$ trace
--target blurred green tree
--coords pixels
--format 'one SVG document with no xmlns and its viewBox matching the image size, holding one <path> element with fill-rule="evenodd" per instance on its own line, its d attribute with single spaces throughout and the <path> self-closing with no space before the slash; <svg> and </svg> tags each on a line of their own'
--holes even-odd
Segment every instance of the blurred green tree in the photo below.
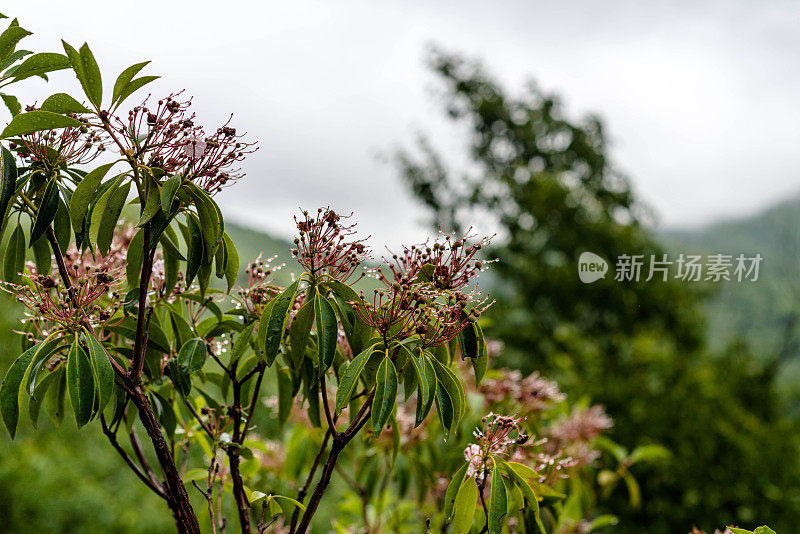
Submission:
<svg viewBox="0 0 800 534">
<path fill-rule="evenodd" d="M 435 227 L 460 230 L 465 221 L 483 220 L 497 228 L 500 238 L 489 254 L 499 259 L 491 285 L 499 304 L 492 308 L 486 333 L 506 344 L 504 364 L 528 371 L 539 369 L 553 375 L 570 394 L 584 394 L 605 405 L 617 422 L 612 438 L 628 447 L 658 441 L 674 451 L 669 466 L 645 477 L 641 510 L 630 510 L 620 500 L 607 503 L 620 518 L 619 532 L 681 533 L 693 524 L 707 527 L 734 522 L 746 524 L 760 518 L 774 522 L 779 529 L 800 519 L 795 483 L 800 472 L 796 458 L 797 430 L 779 414 L 773 388 L 774 374 L 755 367 L 745 346 L 732 347 L 713 358 L 703 346 L 704 320 L 700 305 L 706 291 L 674 279 L 645 281 L 649 273 L 643 269 L 640 281 L 614 281 L 613 260 L 623 254 L 661 257 L 664 251 L 648 229 L 651 214 L 634 199 L 628 180 L 610 163 L 608 142 L 599 118 L 570 119 L 558 99 L 529 84 L 521 96 L 510 96 L 477 63 L 434 49 L 428 62 L 444 86 L 443 102 L 449 117 L 468 126 L 470 163 L 466 172 L 452 172 L 432 144 L 422 136 L 417 151 L 399 151 L 396 157 L 402 177 L 419 201 L 430 209 Z M 578 257 L 587 250 L 610 261 L 610 273 L 593 284 L 584 284 L 578 279 Z"/>
</svg>

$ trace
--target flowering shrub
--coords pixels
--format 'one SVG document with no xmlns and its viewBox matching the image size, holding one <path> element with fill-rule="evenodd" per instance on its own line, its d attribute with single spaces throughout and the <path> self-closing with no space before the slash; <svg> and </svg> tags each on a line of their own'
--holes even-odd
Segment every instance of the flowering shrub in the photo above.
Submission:
<svg viewBox="0 0 800 534">
<path fill-rule="evenodd" d="M 592 508 L 598 490 L 613 491 L 617 480 L 625 480 L 633 507 L 640 499 L 629 466 L 665 455 L 656 445 L 627 452 L 601 436 L 613 423 L 600 406 L 569 405 L 555 384 L 535 374 L 524 378 L 514 371 L 488 370 L 489 348 L 480 327 L 481 315 L 493 302 L 478 291 L 476 279 L 489 263 L 479 252 L 489 240 L 449 234 L 405 250 L 366 270 L 369 251 L 350 219 L 326 207 L 297 216 L 294 256 L 303 273 L 285 288 L 273 282 L 274 267 L 259 257 L 248 265 L 240 286 L 240 259 L 214 195 L 243 176 L 238 166 L 257 146 L 227 122 L 207 131 L 190 112 L 191 100 L 176 92 L 152 103 L 150 97 L 120 116 L 121 105 L 156 76 L 137 76 L 147 63 L 134 64 L 118 76 L 109 95 L 90 47 L 63 44 L 65 54 L 36 54 L 17 64 L 26 55 L 13 49 L 26 32 L 14 21 L 0 37 L 0 62 L 10 65 L 2 76 L 6 83 L 60 69 L 71 69 L 85 91 L 78 99 L 61 92 L 23 110 L 14 97 L 2 95 L 13 116 L 1 135 L 0 217 L 11 233 L 3 262 L 4 287 L 29 310 L 21 331 L 23 352 L 11 365 L 0 388 L 0 415 L 13 439 L 24 406 L 35 425 L 43 406 L 56 427 L 63 422 L 68 401 L 79 428 L 96 420 L 110 444 L 133 474 L 171 509 L 178 532 L 200 532 L 199 516 L 186 488 L 189 482 L 205 504 L 210 531 L 226 531 L 228 503 L 233 502 L 241 531 L 307 532 L 328 490 L 340 496 L 331 525 L 343 532 L 357 525 L 372 532 L 382 524 L 392 530 L 453 529 L 454 533 L 516 531 L 587 532 L 615 522 Z M 274 380 L 276 396 L 261 413 L 266 379 Z M 595 474 L 604 450 L 619 466 Z M 149 438 L 159 465 L 150 464 L 139 430 Z M 125 208 L 137 211 L 135 225 L 120 222 Z M 329 486 L 336 472 L 347 487 Z M 407 497 L 414 485 L 418 507 Z"/>
</svg>

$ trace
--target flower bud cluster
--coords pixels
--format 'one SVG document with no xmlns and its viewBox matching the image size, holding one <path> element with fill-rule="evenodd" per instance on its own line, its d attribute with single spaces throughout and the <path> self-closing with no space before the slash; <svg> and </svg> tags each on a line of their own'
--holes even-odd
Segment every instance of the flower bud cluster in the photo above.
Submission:
<svg viewBox="0 0 800 534">
<path fill-rule="evenodd" d="M 352 303 L 356 312 L 365 323 L 376 329 L 385 337 L 392 336 L 402 340 L 416 334 L 425 348 L 446 344 L 471 324 L 477 321 L 481 314 L 494 303 L 483 297 L 471 283 L 486 266 L 486 262 L 474 258 L 476 254 L 489 241 L 485 238 L 470 246 L 466 241 L 470 236 L 460 239 L 445 236 L 432 245 L 417 245 L 405 248 L 401 254 L 393 254 L 391 260 L 386 260 L 387 269 L 374 269 L 374 277 L 381 282 L 383 287 L 374 290 L 373 300 L 369 303 L 363 295 L 361 301 Z"/>
<path fill-rule="evenodd" d="M 257 150 L 256 142 L 248 142 L 230 126 L 231 118 L 211 134 L 207 134 L 203 127 L 195 124 L 195 115 L 189 113 L 191 99 L 181 100 L 182 90 L 158 101 L 154 109 L 148 106 L 149 97 L 139 106 L 134 107 L 129 113 L 126 122 L 114 116 L 109 124 L 124 148 L 124 155 L 132 159 L 144 161 L 147 166 L 163 170 L 168 175 L 180 173 L 186 179 L 192 181 L 212 196 L 225 186 L 242 177 L 243 173 L 237 166 L 247 155 Z"/>
<path fill-rule="evenodd" d="M 93 326 L 110 323 L 120 306 L 119 294 L 114 290 L 118 284 L 117 274 L 105 268 L 96 268 L 88 267 L 80 270 L 73 269 L 70 274 L 72 289 L 68 290 L 59 278 L 43 274 L 24 274 L 29 283 L 22 284 L 3 283 L 4 289 L 14 295 L 30 312 L 29 321 L 42 335 L 54 327 L 59 327 L 69 331 L 77 331 L 86 326 Z"/>
<path fill-rule="evenodd" d="M 482 428 L 474 430 L 473 435 L 478 442 L 469 445 L 464 452 L 465 457 L 469 464 L 466 476 L 473 476 L 484 477 L 492 463 L 492 457 L 510 457 L 518 445 L 524 445 L 529 441 L 530 437 L 520 425 L 526 418 L 490 413 L 482 418 Z"/>
<path fill-rule="evenodd" d="M 311 216 L 308 211 L 303 211 L 302 216 L 294 218 L 299 235 L 294 241 L 295 248 L 291 249 L 292 254 L 306 271 L 314 276 L 325 275 L 345 283 L 363 262 L 370 256 L 365 243 L 366 239 L 355 240 L 351 238 L 355 233 L 356 224 L 346 224 L 344 221 L 353 215 L 342 216 L 329 208 L 319 208 L 315 216 Z"/>
<path fill-rule="evenodd" d="M 529 414 L 539 413 L 556 403 L 563 401 L 567 396 L 560 391 L 558 384 L 541 376 L 537 371 L 523 378 L 519 370 L 500 369 L 500 377 L 485 379 L 478 390 L 483 394 L 486 405 L 501 404 L 511 401 L 522 413 Z"/>
<path fill-rule="evenodd" d="M 60 128 L 56 130 L 43 130 L 21 136 L 22 145 L 11 147 L 16 149 L 19 156 L 35 166 L 39 166 L 48 173 L 60 167 L 89 164 L 105 151 L 109 140 L 96 128 L 90 127 L 88 120 L 81 116 L 72 114 L 71 117 L 81 122 L 82 126 Z M 35 111 L 37 108 L 28 105 L 27 111 Z"/>
<path fill-rule="evenodd" d="M 486 270 L 490 262 L 477 257 L 479 251 L 490 244 L 491 238 L 485 237 L 470 244 L 468 243 L 476 237 L 468 232 L 463 236 L 441 233 L 433 243 L 426 242 L 404 249 L 403 254 L 393 254 L 391 261 L 386 263 L 396 281 L 424 278 L 434 287 L 440 290 L 459 291 L 469 285 L 482 271 Z"/>
<path fill-rule="evenodd" d="M 249 263 L 245 269 L 248 285 L 244 287 L 238 286 L 237 291 L 240 303 L 251 315 L 258 316 L 269 301 L 275 296 L 281 293 L 285 288 L 272 283 L 272 276 L 286 264 L 272 265 L 277 256 L 264 259 L 261 253 L 255 260 Z"/>
</svg>

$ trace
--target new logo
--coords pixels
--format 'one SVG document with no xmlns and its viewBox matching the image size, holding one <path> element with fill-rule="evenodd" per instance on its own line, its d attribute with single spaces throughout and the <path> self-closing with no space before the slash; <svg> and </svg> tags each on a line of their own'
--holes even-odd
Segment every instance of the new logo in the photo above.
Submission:
<svg viewBox="0 0 800 534">
<path fill-rule="evenodd" d="M 584 283 L 592 283 L 600 279 L 605 277 L 608 271 L 608 264 L 603 258 L 591 252 L 584 252 L 579 256 L 578 267 L 578 272 L 580 280 Z"/>
</svg>

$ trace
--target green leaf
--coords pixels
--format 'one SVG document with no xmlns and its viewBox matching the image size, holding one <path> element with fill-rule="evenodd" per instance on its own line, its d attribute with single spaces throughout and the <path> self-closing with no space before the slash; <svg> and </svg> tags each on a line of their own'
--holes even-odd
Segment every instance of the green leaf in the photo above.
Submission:
<svg viewBox="0 0 800 534">
<path fill-rule="evenodd" d="M 60 375 L 52 371 L 36 384 L 34 392 L 31 396 L 28 407 L 28 414 L 35 429 L 38 425 L 38 419 L 42 402 L 44 399 L 50 386 L 54 383 L 54 379 Z"/>
<path fill-rule="evenodd" d="M 641 493 L 638 482 L 636 480 L 630 472 L 625 472 L 622 477 L 626 484 L 628 490 L 629 496 L 629 501 L 630 505 L 633 509 L 637 509 L 641 503 Z"/>
<path fill-rule="evenodd" d="M 187 287 L 191 284 L 198 272 L 203 258 L 203 245 L 202 234 L 200 228 L 200 224 L 194 214 L 189 213 L 187 216 L 189 239 L 188 240 L 188 249 L 187 266 L 186 281 Z"/>
<path fill-rule="evenodd" d="M 96 410 L 97 413 L 102 413 L 105 407 L 114 395 L 115 386 L 114 379 L 114 371 L 108 354 L 100 341 L 95 338 L 93 334 L 87 332 L 85 336 L 86 338 L 93 374 L 94 382 L 97 384 L 99 393 L 99 404 Z"/>
<path fill-rule="evenodd" d="M 172 209 L 172 205 L 178 190 L 182 182 L 182 177 L 178 174 L 172 176 L 164 182 L 160 194 L 161 208 L 164 213 L 167 214 L 171 213 Z"/>
<path fill-rule="evenodd" d="M 70 62 L 68 57 L 62 54 L 54 53 L 38 53 L 30 56 L 22 63 L 13 70 L 13 81 L 16 82 L 33 76 L 37 76 L 45 74 L 49 72 L 65 69 L 70 67 Z"/>
<path fill-rule="evenodd" d="M 169 306 L 169 313 L 170 319 L 175 335 L 175 344 L 176 350 L 192 338 L 196 337 L 191 326 L 183 316 L 177 311 L 182 307 L 178 305 Z"/>
<path fill-rule="evenodd" d="M 170 354 L 170 348 L 168 340 L 165 333 L 156 320 L 157 315 L 154 315 L 150 325 L 148 340 L 148 350 L 152 348 L 157 350 L 166 354 Z M 136 317 L 128 316 L 120 324 L 106 327 L 110 331 L 116 333 L 130 340 L 134 340 L 136 336 Z"/>
<path fill-rule="evenodd" d="M 20 274 L 24 269 L 26 250 L 26 241 L 24 231 L 21 225 L 17 225 L 14 231 L 11 235 L 6 247 L 4 259 L 4 281 L 12 283 L 19 283 L 20 279 Z"/>
<path fill-rule="evenodd" d="M 18 69 L 20 65 L 12 66 L 16 63 L 21 59 L 29 55 L 33 54 L 33 52 L 26 50 L 22 49 L 18 49 L 13 52 L 0 66 L 0 70 L 5 70 L 4 77 L 9 77 L 13 76 Z"/>
<path fill-rule="evenodd" d="M 22 108 L 16 96 L 4 94 L 0 94 L 0 97 L 3 101 L 12 116 L 12 117 L 18 115 L 21 111 Z"/>
<path fill-rule="evenodd" d="M 462 360 L 467 358 L 474 359 L 478 357 L 478 344 L 477 333 L 473 326 L 474 323 L 470 323 L 465 329 L 461 331 L 457 337 L 461 350 L 461 354 Z M 466 313 L 462 311 L 462 319 L 465 319 Z"/>
<path fill-rule="evenodd" d="M 92 214 L 92 224 L 90 231 L 90 237 L 103 256 L 107 254 L 113 239 L 114 230 L 117 226 L 122 210 L 127 200 L 131 185 L 129 181 L 118 187 L 111 188 L 104 195 L 108 194 L 105 204 L 99 211 L 95 208 Z M 97 225 L 95 234 L 95 222 Z"/>
<path fill-rule="evenodd" d="M 117 107 L 120 104 L 136 91 L 145 85 L 148 84 L 157 79 L 161 76 L 144 76 L 133 80 L 125 86 L 125 87 L 121 92 L 116 103 Z"/>
<path fill-rule="evenodd" d="M 4 229 L 6 224 L 6 216 L 10 202 L 15 192 L 18 173 L 16 162 L 10 151 L 3 146 L 0 152 L 0 164 L 3 168 L 0 172 L 0 229 Z M 0 230 L 0 235 L 2 235 L 2 230 Z"/>
<path fill-rule="evenodd" d="M 328 300 L 318 292 L 315 296 L 314 303 L 315 319 L 317 331 L 318 351 L 318 358 L 320 374 L 324 374 L 331 365 L 334 359 L 338 338 L 338 326 L 337 317 L 333 307 Z"/>
<path fill-rule="evenodd" d="M 215 267 L 215 276 L 221 279 L 224 275 L 224 269 L 227 262 L 227 248 L 224 238 L 217 248 L 215 255 L 214 261 Z"/>
<path fill-rule="evenodd" d="M 52 259 L 50 245 L 46 238 L 42 237 L 33 244 L 34 257 L 37 273 L 44 275 L 49 275 L 52 267 Z"/>
<path fill-rule="evenodd" d="M 115 104 L 122 94 L 124 90 L 128 85 L 136 74 L 145 66 L 151 62 L 149 61 L 145 61 L 133 65 L 125 69 L 116 79 L 113 91 L 112 100 L 112 105 Z"/>
<path fill-rule="evenodd" d="M 418 360 L 415 360 L 415 371 L 419 372 L 417 379 L 420 384 L 420 391 L 424 394 L 418 395 L 415 426 L 419 426 L 431 410 L 435 399 L 437 383 L 435 370 L 428 356 L 423 354 Z M 424 390 L 422 385 L 424 383 Z"/>
<path fill-rule="evenodd" d="M 191 378 L 189 374 L 184 371 L 178 363 L 176 359 L 172 358 L 168 362 L 168 373 L 176 389 L 182 396 L 187 397 L 191 392 Z"/>
<path fill-rule="evenodd" d="M 670 459 L 671 453 L 669 449 L 657 444 L 649 444 L 641 446 L 635 448 L 631 453 L 629 460 L 631 464 L 642 462 L 653 462 Z"/>
<path fill-rule="evenodd" d="M 165 277 L 164 287 L 166 295 L 170 295 L 174 288 L 177 282 L 180 266 L 180 258 L 179 254 L 176 254 L 167 247 L 163 247 L 163 250 Z"/>
<path fill-rule="evenodd" d="M 30 240 L 31 245 L 43 236 L 46 230 L 55 218 L 59 201 L 59 191 L 55 177 L 53 177 L 47 183 L 40 202 L 39 207 L 31 233 Z"/>
<path fill-rule="evenodd" d="M 277 381 L 279 408 L 279 422 L 281 429 L 290 416 L 293 405 L 293 383 L 291 374 L 288 368 L 282 365 L 278 364 L 276 373 Z"/>
<path fill-rule="evenodd" d="M 372 403 L 372 409 L 371 418 L 372 428 L 375 433 L 379 434 L 389 419 L 394 408 L 397 391 L 398 378 L 394 364 L 388 356 L 383 359 L 378 370 L 376 380 L 377 382 L 375 396 Z"/>
<path fill-rule="evenodd" d="M 233 241 L 227 233 L 223 233 L 223 240 L 227 254 L 227 260 L 224 268 L 224 272 L 227 285 L 227 292 L 230 292 L 237 280 L 240 263 L 238 252 Z"/>
<path fill-rule="evenodd" d="M 487 521 L 489 528 L 489 534 L 502 534 L 502 526 L 501 519 L 507 512 L 507 508 L 508 504 L 505 486 L 496 463 L 495 463 L 492 469 L 492 479 L 488 509 L 488 517 Z"/>
<path fill-rule="evenodd" d="M 454 475 L 446 491 L 445 496 L 444 513 L 446 521 L 450 521 L 452 517 L 456 498 L 459 490 L 462 484 L 469 466 L 469 462 L 465 462 Z"/>
<path fill-rule="evenodd" d="M 136 233 L 131 240 L 128 246 L 126 260 L 126 277 L 128 288 L 136 288 L 139 286 L 143 255 L 143 246 L 144 232 L 141 228 Z"/>
<path fill-rule="evenodd" d="M 510 477 L 515 481 L 516 485 L 520 490 L 527 503 L 527 506 L 533 510 L 535 520 L 542 534 L 546 533 L 541 521 L 538 497 L 528 481 L 538 479 L 539 475 L 532 468 L 516 462 L 503 462 L 502 465 Z"/>
<path fill-rule="evenodd" d="M 249 346 L 253 331 L 255 326 L 255 322 L 250 322 L 239 334 L 233 344 L 231 351 L 231 362 L 238 360 L 242 357 Z"/>
<path fill-rule="evenodd" d="M 472 525 L 476 509 L 478 493 L 477 483 L 473 477 L 466 477 L 462 483 L 458 491 L 455 501 L 453 514 L 453 534 L 468 534 Z"/>
<path fill-rule="evenodd" d="M 207 354 L 207 349 L 205 341 L 200 338 L 191 338 L 182 345 L 178 354 L 178 364 L 189 373 L 193 373 L 199 371 L 203 366 L 205 362 Z"/>
<path fill-rule="evenodd" d="M 83 427 L 92 418 L 95 395 L 95 386 L 90 358 L 78 342 L 77 337 L 69 351 L 67 362 L 67 382 L 69 395 L 78 428 Z"/>
<path fill-rule="evenodd" d="M 87 44 L 84 44 L 80 49 L 81 70 L 83 79 L 80 80 L 86 94 L 90 101 L 99 109 L 101 105 L 102 97 L 102 80 L 100 71 L 95 59 Z"/>
<path fill-rule="evenodd" d="M 327 281 L 326 284 L 339 299 L 340 305 L 337 306 L 340 312 L 341 321 L 349 344 L 354 354 L 362 351 L 371 336 L 371 328 L 365 324 L 353 310 L 349 302 L 361 303 L 361 299 L 360 295 L 348 285 L 337 281 Z"/>
<path fill-rule="evenodd" d="M 373 344 L 358 355 L 352 360 L 346 368 L 339 382 L 336 397 L 336 411 L 338 412 L 345 408 L 349 403 L 355 387 L 362 372 L 373 351 L 377 344 Z"/>
<path fill-rule="evenodd" d="M 300 309 L 295 315 L 292 321 L 289 332 L 290 350 L 290 358 L 293 368 L 298 369 L 302 363 L 308 343 L 311 327 L 315 317 L 314 310 L 315 306 L 313 297 L 310 301 L 306 301 Z"/>
<path fill-rule="evenodd" d="M 42 367 L 61 343 L 61 339 L 55 334 L 51 334 L 44 342 L 37 345 L 37 350 L 34 354 L 30 364 L 22 380 L 22 386 L 18 394 L 18 403 L 22 405 L 26 397 L 32 395 L 35 389 L 37 376 Z"/>
<path fill-rule="evenodd" d="M 63 189 L 62 191 L 62 195 L 59 201 L 55 218 L 52 224 L 57 241 L 62 251 L 67 250 L 69 246 L 72 234 L 71 226 L 67 204 L 66 205 Z"/>
<path fill-rule="evenodd" d="M 69 211 L 73 229 L 76 234 L 81 234 L 84 230 L 84 220 L 96 189 L 106 174 L 115 163 L 112 162 L 98 167 L 89 172 L 78 184 L 75 189 L 70 200 Z"/>
<path fill-rule="evenodd" d="M 14 51 L 19 41 L 25 37 L 33 33 L 23 29 L 17 25 L 11 24 L 0 36 L 0 64 L 4 64 Z"/>
<path fill-rule="evenodd" d="M 205 244 L 205 258 L 207 262 L 210 262 L 222 237 L 221 230 L 223 224 L 219 212 L 214 201 L 210 198 L 206 192 L 189 182 L 187 183 L 193 185 L 190 189 L 195 200 L 195 205 L 200 222 L 200 226 Z"/>
<path fill-rule="evenodd" d="M 437 380 L 436 385 L 436 390 L 435 401 L 437 408 L 437 410 L 443 430 L 445 442 L 449 437 L 450 433 L 455 425 L 454 424 L 454 412 L 451 399 L 449 395 L 443 387 L 441 382 Z"/>
<path fill-rule="evenodd" d="M 2 384 L 0 386 L 0 412 L 2 415 L 3 421 L 12 439 L 14 439 L 16 431 L 19 415 L 19 397 L 18 395 L 22 385 L 23 378 L 34 356 L 43 343 L 38 343 L 26 351 L 14 361 L 8 370 Z"/>
<path fill-rule="evenodd" d="M 65 413 L 65 401 L 67 390 L 67 383 L 65 366 L 59 366 L 52 374 L 57 376 L 53 379 L 54 385 L 48 389 L 45 399 L 45 407 L 51 421 L 57 429 L 59 428 L 64 417 Z"/>
<path fill-rule="evenodd" d="M 147 181 L 147 193 L 144 207 L 141 213 L 139 221 L 137 223 L 137 227 L 141 227 L 152 219 L 161 209 L 160 191 L 154 179 L 150 178 Z"/>
<path fill-rule="evenodd" d="M 204 297 L 210 282 L 211 270 L 211 262 L 202 261 L 198 270 L 198 274 L 197 278 L 201 297 Z"/>
<path fill-rule="evenodd" d="M 472 328 L 475 332 L 477 348 L 477 354 L 472 360 L 473 369 L 476 382 L 476 387 L 479 386 L 485 374 L 488 367 L 488 350 L 482 330 L 477 323 L 472 323 L 468 328 Z"/>
<path fill-rule="evenodd" d="M 43 111 L 48 111 L 61 114 L 83 113 L 87 113 L 90 111 L 84 106 L 68 94 L 64 93 L 57 93 L 45 99 L 40 108 Z"/>
<path fill-rule="evenodd" d="M 16 115 L 9 124 L 3 131 L 2 138 L 17 137 L 35 132 L 70 127 L 81 127 L 81 122 L 71 117 L 47 111 L 36 110 Z"/>
<path fill-rule="evenodd" d="M 267 305 L 261 315 L 258 329 L 257 344 L 260 354 L 260 359 L 271 365 L 277 355 L 284 331 L 289 309 L 294 301 L 298 284 L 297 280 Z"/>
<path fill-rule="evenodd" d="M 466 403 L 465 394 L 461 382 L 452 370 L 448 367 L 444 365 L 435 358 L 431 358 L 430 360 L 435 370 L 437 378 L 442 387 L 448 394 L 453 412 L 452 426 L 456 426 L 461 420 L 466 410 Z"/>
</svg>

